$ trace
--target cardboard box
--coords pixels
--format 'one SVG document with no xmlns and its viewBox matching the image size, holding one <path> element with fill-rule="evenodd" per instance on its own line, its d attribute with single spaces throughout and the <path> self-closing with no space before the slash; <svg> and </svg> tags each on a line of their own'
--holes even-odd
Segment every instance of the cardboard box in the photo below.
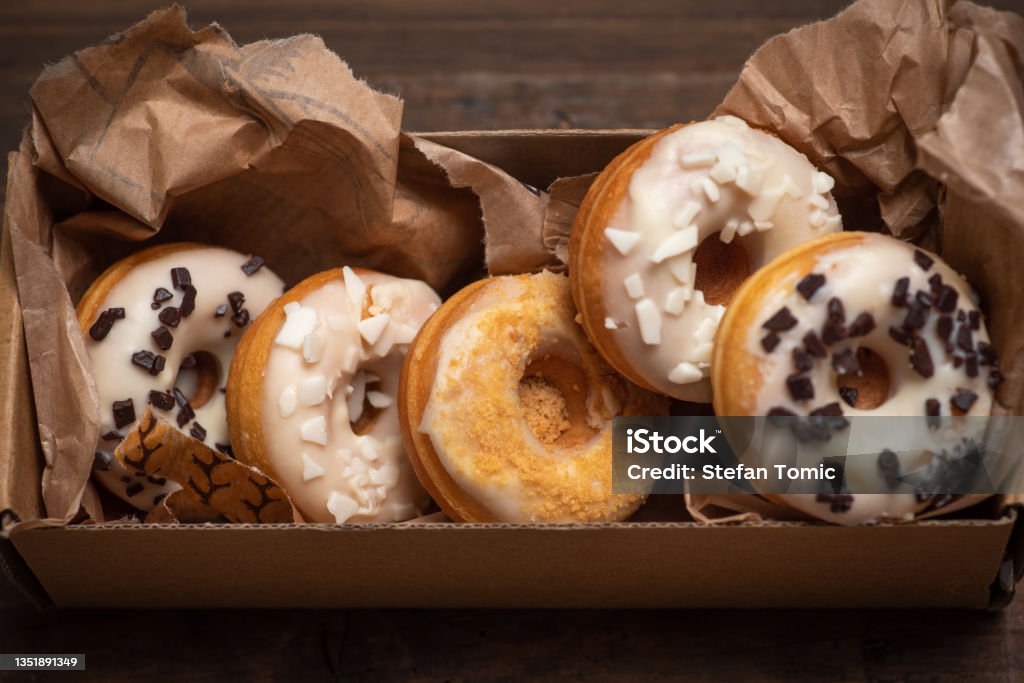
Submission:
<svg viewBox="0 0 1024 683">
<path fill-rule="evenodd" d="M 546 526 L 423 524 L 380 526 L 286 525 L 133 526 L 110 524 L 12 530 L 9 540 L 0 540 L 0 573 L 40 604 L 49 600 L 61 607 L 902 607 L 999 607 L 1008 603 L 1020 572 L 1022 547 L 1015 500 L 993 499 L 951 519 L 847 528 L 797 522 L 708 526 L 691 522 L 635 522 L 589 526 Z M 35 424 L 22 329 L 6 232 L 0 256 L 0 511 L 26 520 L 42 515 L 39 486 L 42 459 Z M 522 131 L 423 133 L 428 138 L 504 168 L 521 181 L 543 188 L 558 177 L 600 170 L 612 157 L 643 135 L 645 131 Z"/>
</svg>

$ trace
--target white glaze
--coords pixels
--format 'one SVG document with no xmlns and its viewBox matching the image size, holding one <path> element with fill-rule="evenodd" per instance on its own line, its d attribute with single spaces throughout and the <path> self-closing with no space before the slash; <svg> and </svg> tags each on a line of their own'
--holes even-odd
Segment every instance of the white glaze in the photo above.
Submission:
<svg viewBox="0 0 1024 683">
<path fill-rule="evenodd" d="M 402 522 L 423 512 L 430 500 L 416 479 L 401 442 L 396 397 L 402 362 L 410 339 L 439 304 L 438 296 L 424 283 L 372 272 L 357 275 L 346 267 L 343 278 L 332 280 L 285 307 L 286 318 L 269 355 L 261 391 L 265 448 L 277 481 L 285 488 L 305 519 L 323 523 Z M 364 407 L 364 396 L 380 411 L 366 434 L 355 435 L 350 420 L 357 420 Z M 318 338 L 319 353 L 312 356 L 307 352 L 311 336 Z"/>
<path fill-rule="evenodd" d="M 202 351 L 215 355 L 219 364 L 219 387 L 225 387 L 233 352 L 243 333 L 231 320 L 232 312 L 230 304 L 224 317 L 215 317 L 216 308 L 228 303 L 227 294 L 240 290 L 245 296 L 244 307 L 253 319 L 282 292 L 283 282 L 266 266 L 247 277 L 240 267 L 249 257 L 231 250 L 209 245 L 170 253 L 134 267 L 113 286 L 99 308 L 100 312 L 112 307 L 124 307 L 126 318 L 116 321 L 104 340 L 96 341 L 86 334 L 86 346 L 100 399 L 100 435 L 115 431 L 125 434 L 133 425 L 116 428 L 111 406 L 115 400 L 132 399 L 137 418 L 144 414 L 150 390 L 167 391 L 178 385 L 187 396 L 191 393 L 186 385 L 188 372 L 178 374 L 181 361 L 190 354 Z M 108 470 L 94 470 L 94 477 L 114 494 L 141 510 L 151 509 L 157 496 L 180 488 L 170 483 L 159 484 L 128 472 L 114 460 Z M 183 291 L 172 287 L 170 270 L 177 267 L 187 267 L 197 292 L 194 312 L 182 320 L 177 328 L 166 326 L 173 336 L 172 348 L 161 351 L 150 334 L 163 324 L 158 318 L 160 310 L 181 304 Z M 195 410 L 195 418 L 178 428 L 187 433 L 197 421 L 206 430 L 205 443 L 211 447 L 229 442 L 223 393 L 216 390 L 207 403 Z M 165 369 L 155 377 L 131 362 L 132 353 L 146 349 L 166 357 Z M 157 310 L 150 308 L 157 287 L 163 287 L 175 295 Z M 154 410 L 155 414 L 177 426 L 178 405 L 170 411 Z M 118 443 L 101 440 L 96 450 L 111 455 Z M 129 497 L 128 490 L 137 484 L 143 484 L 143 490 Z"/>
<path fill-rule="evenodd" d="M 742 241 L 753 271 L 785 250 L 818 235 L 842 228 L 835 204 L 828 192 L 833 180 L 816 169 L 806 157 L 771 135 L 750 128 L 735 117 L 720 117 L 715 120 L 691 124 L 656 141 L 649 157 L 633 174 L 627 193 L 612 218 L 604 237 L 611 248 L 604 250 L 605 285 L 603 294 L 607 316 L 623 322 L 610 335 L 636 371 L 661 392 L 684 400 L 710 401 L 708 336 L 700 323 L 718 324 L 725 307 L 705 303 L 700 291 L 694 291 L 695 269 L 693 254 L 702 240 L 721 231 L 723 242 Z M 700 377 L 672 372 L 684 361 L 702 370 Z M 636 290 L 655 304 L 637 306 Z M 815 213 L 822 215 L 818 227 L 810 226 Z M 636 273 L 637 279 L 624 287 L 625 280 Z M 660 334 L 642 332 L 660 326 Z"/>
<path fill-rule="evenodd" d="M 785 305 L 799 322 L 791 330 L 779 333 L 780 343 L 771 353 L 764 350 L 760 341 L 766 331 L 759 326 L 749 330 L 742 344 L 759 360 L 763 381 L 753 414 L 764 415 L 773 407 L 782 407 L 801 415 L 829 403 L 838 402 L 845 416 L 920 416 L 915 420 L 855 422 L 850 435 L 845 475 L 853 486 L 883 491 L 885 479 L 878 467 L 879 433 L 886 435 L 885 447 L 894 451 L 900 459 L 902 472 L 918 471 L 929 463 L 933 453 L 949 450 L 965 436 L 981 440 L 983 420 L 952 420 L 936 430 L 929 429 L 925 417 L 925 400 L 938 399 L 944 419 L 951 416 L 950 398 L 957 390 L 968 389 L 979 395 L 968 416 L 989 416 L 994 394 L 986 383 L 990 368 L 981 367 L 977 377 L 968 377 L 963 366 L 956 368 L 935 330 L 939 315 L 933 309 L 920 336 L 926 341 L 934 366 L 934 375 L 926 380 L 910 366 L 909 349 L 890 337 L 888 327 L 901 325 L 908 309 L 890 304 L 895 280 L 909 276 L 911 297 L 918 290 L 929 291 L 928 278 L 936 273 L 959 293 L 957 307 L 966 311 L 976 310 L 975 295 L 965 280 L 937 257 L 927 272 L 914 262 L 914 247 L 893 238 L 869 233 L 861 244 L 835 249 L 819 256 L 813 272 L 825 275 L 826 283 L 807 301 L 793 288 L 774 292 L 764 300 L 762 319 L 766 320 Z M 833 296 L 843 301 L 847 323 L 864 311 L 873 315 L 876 326 L 868 335 L 836 343 L 829 351 L 867 347 L 884 358 L 890 373 L 889 400 L 871 410 L 855 409 L 841 399 L 830 359 L 817 360 L 809 374 L 816 392 L 812 401 L 794 401 L 786 387 L 786 377 L 795 371 L 791 353 L 810 329 L 820 332 L 827 316 L 826 303 Z M 786 501 L 792 506 L 820 518 L 840 524 L 857 524 L 884 518 L 906 519 L 924 506 L 910 493 L 856 494 L 850 511 L 833 513 L 829 503 L 816 501 L 814 494 L 787 494 Z M 838 439 L 833 443 L 812 442 L 799 445 L 800 466 L 816 466 L 824 456 L 847 456 L 847 439 Z M 974 334 L 975 341 L 990 342 L 984 322 Z M 792 446 L 782 446 L 778 462 L 792 457 Z M 772 454 L 761 452 L 760 458 L 773 462 Z"/>
</svg>

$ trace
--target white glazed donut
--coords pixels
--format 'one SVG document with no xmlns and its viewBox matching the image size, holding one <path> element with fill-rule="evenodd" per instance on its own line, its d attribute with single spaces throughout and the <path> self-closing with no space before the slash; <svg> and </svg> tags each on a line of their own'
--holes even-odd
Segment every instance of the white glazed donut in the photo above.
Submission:
<svg viewBox="0 0 1024 683">
<path fill-rule="evenodd" d="M 803 432 L 797 465 L 817 465 L 823 456 L 846 456 L 844 474 L 853 491 L 893 491 L 889 493 L 818 492 L 767 497 L 827 521 L 848 525 L 884 519 L 908 519 L 921 512 L 951 504 L 950 496 L 919 496 L 899 479 L 908 473 L 938 471 L 969 441 L 982 442 L 985 420 L 965 421 L 952 416 L 988 417 L 1001 379 L 996 356 L 970 285 L 938 257 L 894 238 L 872 233 L 847 232 L 818 239 L 788 252 L 758 272 L 737 292 L 719 327 L 713 362 L 714 408 L 718 416 L 821 416 L 820 426 L 851 430 L 847 439 L 825 440 Z M 792 440 L 775 453 L 762 444 L 761 462 L 775 463 L 794 458 Z M 890 416 L 894 419 L 856 420 L 849 427 L 845 417 Z"/>
<path fill-rule="evenodd" d="M 709 368 L 713 335 L 733 291 L 752 272 L 782 252 L 816 236 L 841 230 L 841 220 L 831 193 L 833 178 L 817 170 L 806 157 L 770 134 L 752 128 L 736 117 L 724 116 L 710 121 L 674 126 L 637 143 L 613 161 L 591 187 L 577 215 L 570 242 L 569 274 L 586 333 L 614 368 L 642 386 L 686 401 L 710 401 Z"/>
<path fill-rule="evenodd" d="M 224 390 L 233 352 L 251 318 L 255 318 L 283 290 L 283 282 L 256 257 L 249 257 L 226 248 L 187 243 L 150 247 L 114 264 L 93 283 L 77 306 L 78 321 L 86 334 L 86 347 L 99 396 L 101 438 L 96 450 L 94 477 L 111 492 L 140 510 L 149 510 L 163 496 L 178 487 L 172 483 L 127 471 L 112 456 L 115 447 L 150 402 L 157 414 L 212 447 L 231 453 L 225 414 Z"/>
<path fill-rule="evenodd" d="M 404 355 L 422 324 L 441 303 L 436 293 L 427 284 L 367 270 L 345 268 L 320 273 L 304 280 L 268 308 L 256 322 L 239 347 L 231 371 L 228 393 L 228 422 L 238 458 L 267 472 L 283 486 L 305 519 L 323 523 L 397 522 L 412 519 L 426 510 L 430 499 L 417 481 L 403 447 L 395 400 Z"/>
</svg>

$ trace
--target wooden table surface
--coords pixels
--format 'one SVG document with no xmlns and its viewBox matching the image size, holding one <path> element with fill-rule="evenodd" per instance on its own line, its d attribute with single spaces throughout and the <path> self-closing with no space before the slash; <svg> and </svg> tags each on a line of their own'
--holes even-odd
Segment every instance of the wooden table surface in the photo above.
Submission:
<svg viewBox="0 0 1024 683">
<path fill-rule="evenodd" d="M 620 679 L 928 681 L 937 680 L 1011 681 L 1024 675 L 1024 609 L 1021 602 L 999 613 L 928 611 L 327 611 L 37 612 L 0 592 L 0 652 L 87 652 L 87 680 L 136 681 L 164 675 L 177 680 L 469 680 Z M 405 127 L 414 131 L 539 127 L 656 127 L 706 115 L 726 92 L 748 54 L 772 34 L 833 14 L 847 3 L 840 0 L 793 0 L 769 3 L 730 0 L 557 2 L 440 0 L 435 2 L 225 1 L 187 3 L 195 28 L 217 20 L 240 42 L 304 32 L 318 33 L 370 83 L 406 98 Z M 0 5 L 0 147 L 13 149 L 28 118 L 27 90 L 42 66 L 127 26 L 165 3 L 151 0 L 37 1 L 13 0 Z M 996 6 L 1022 11 L 1024 1 L 999 0 Z M 10 680 L 34 680 L 28 673 Z"/>
</svg>

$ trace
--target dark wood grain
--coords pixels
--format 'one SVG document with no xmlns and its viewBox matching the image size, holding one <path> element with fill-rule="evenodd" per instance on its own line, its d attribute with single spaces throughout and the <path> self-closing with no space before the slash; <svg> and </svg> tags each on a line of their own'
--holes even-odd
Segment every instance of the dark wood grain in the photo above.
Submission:
<svg viewBox="0 0 1024 683">
<path fill-rule="evenodd" d="M 79 680 L 134 681 L 164 677 L 176 680 L 547 680 L 664 680 L 1013 681 L 1024 673 L 1024 608 L 1018 604 L 1001 613 L 853 611 L 838 612 L 418 611 L 35 612 L 24 606 L 0 607 L 0 652 L 87 652 L 89 669 Z M 526 1 L 359 2 L 255 0 L 243 2 L 188 2 L 193 27 L 219 20 L 240 43 L 311 31 L 348 61 L 358 75 L 406 100 L 405 127 L 412 130 L 494 129 L 532 127 L 657 127 L 707 114 L 726 92 L 746 57 L 769 36 L 834 13 L 847 3 L 840 0 L 795 0 L 767 3 L 734 0 L 550 2 Z M 120 30 L 166 2 L 146 0 L 47 0 L 0 3 L 0 146 L 13 149 L 29 116 L 28 88 L 43 65 Z M 999 0 L 996 7 L 1022 9 L 1021 1 Z"/>
</svg>

